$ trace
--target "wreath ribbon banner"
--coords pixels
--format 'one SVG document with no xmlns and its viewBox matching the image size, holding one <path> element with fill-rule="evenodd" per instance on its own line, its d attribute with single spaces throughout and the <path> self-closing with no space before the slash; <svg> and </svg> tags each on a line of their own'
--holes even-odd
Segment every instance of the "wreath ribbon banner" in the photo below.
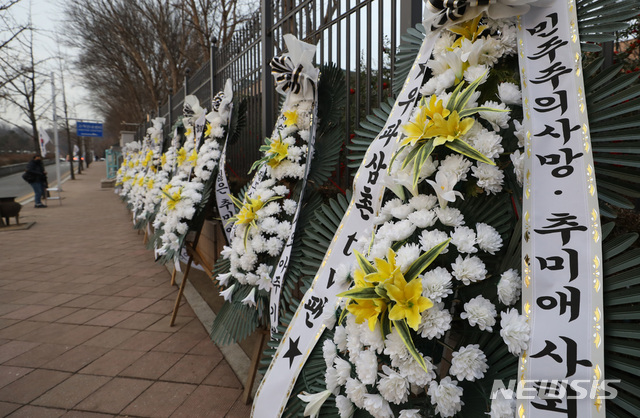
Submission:
<svg viewBox="0 0 640 418">
<path fill-rule="evenodd" d="M 416 59 L 402 90 L 382 131 L 372 143 L 354 179 L 353 196 L 345 215 L 334 237 L 311 287 L 304 296 L 277 350 L 266 374 L 260 385 L 252 407 L 252 417 L 276 417 L 282 414 L 298 375 L 308 357 L 325 328 L 323 312 L 334 312 L 340 299 L 336 295 L 347 289 L 347 282 L 338 283 L 335 279 L 336 269 L 342 264 L 349 263 L 353 255 L 351 247 L 372 223 L 379 211 L 384 191 L 383 176 L 387 176 L 387 169 L 400 135 L 400 128 L 411 116 L 427 68 L 426 64 L 431 55 L 437 36 L 437 32 L 426 38 Z"/>
<path fill-rule="evenodd" d="M 525 136 L 525 176 L 523 204 L 524 211 L 522 253 L 523 291 L 523 312 L 531 327 L 529 348 L 521 355 L 517 379 L 531 388 L 533 382 L 546 381 L 551 394 L 556 388 L 553 382 L 579 379 L 591 382 L 587 389 L 591 392 L 593 382 L 601 383 L 604 376 L 604 351 L 602 321 L 603 306 L 601 261 L 602 255 L 599 210 L 589 132 L 575 1 L 555 2 L 549 7 L 533 8 L 518 20 L 518 54 L 522 87 Z M 529 391 L 534 399 L 517 400 L 517 417 L 558 417 L 605 417 L 603 390 L 599 389 L 584 399 L 571 399 L 569 395 L 551 400 L 539 398 L 539 392 Z M 567 395 L 575 394 L 575 387 L 566 387 Z"/>
</svg>

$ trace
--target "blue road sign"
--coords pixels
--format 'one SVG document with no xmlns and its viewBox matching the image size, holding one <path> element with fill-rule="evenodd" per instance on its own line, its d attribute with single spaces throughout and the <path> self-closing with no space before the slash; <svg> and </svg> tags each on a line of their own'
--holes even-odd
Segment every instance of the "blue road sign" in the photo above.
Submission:
<svg viewBox="0 0 640 418">
<path fill-rule="evenodd" d="M 77 122 L 76 124 L 77 136 L 84 137 L 103 137 L 103 124 L 101 123 Z"/>
</svg>

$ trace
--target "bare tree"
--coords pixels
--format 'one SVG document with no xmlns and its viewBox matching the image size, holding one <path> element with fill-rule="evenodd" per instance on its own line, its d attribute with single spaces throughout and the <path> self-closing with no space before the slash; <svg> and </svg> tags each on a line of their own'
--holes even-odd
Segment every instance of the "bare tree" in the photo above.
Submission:
<svg viewBox="0 0 640 418">
<path fill-rule="evenodd" d="M 45 60 L 36 61 L 34 54 L 34 33 L 30 25 L 21 36 L 15 40 L 20 46 L 6 54 L 0 54 L 0 79 L 4 80 L 4 95 L 2 99 L 6 102 L 24 118 L 19 122 L 14 121 L 5 115 L 0 115 L 1 120 L 13 126 L 32 137 L 35 153 L 41 154 L 37 124 L 49 105 L 48 101 L 41 104 L 37 93 L 42 85 L 41 80 L 43 76 L 38 70 Z M 23 124 L 27 124 L 26 128 Z"/>
</svg>

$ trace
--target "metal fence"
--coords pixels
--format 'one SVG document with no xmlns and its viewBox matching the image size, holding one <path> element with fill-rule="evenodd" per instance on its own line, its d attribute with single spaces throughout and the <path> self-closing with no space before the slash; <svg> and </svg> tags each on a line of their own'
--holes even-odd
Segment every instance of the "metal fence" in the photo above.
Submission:
<svg viewBox="0 0 640 418">
<path fill-rule="evenodd" d="M 349 182 L 349 173 L 346 164 L 346 147 L 360 121 L 392 93 L 393 84 L 403 80 L 395 80 L 393 66 L 401 34 L 420 20 L 422 0 L 262 0 L 260 7 L 233 36 L 227 44 L 212 47 L 211 60 L 193 74 L 186 73 L 183 87 L 168 97 L 167 102 L 158 107 L 157 114 L 167 119 L 165 134 L 181 114 L 184 97 L 189 94 L 195 94 L 204 106 L 210 107 L 210 100 L 223 87 L 226 80 L 232 79 L 235 97 L 247 99 L 247 124 L 238 143 L 228 149 L 227 158 L 228 175 L 239 184 L 244 184 L 248 179 L 247 173 L 252 163 L 259 158 L 258 149 L 265 137 L 270 135 L 278 109 L 278 100 L 270 70 L 269 63 L 272 57 L 284 51 L 283 35 L 290 33 L 307 42 L 317 44 L 316 64 L 334 63 L 345 72 L 347 104 L 344 117 L 345 133 L 342 157 L 330 181 L 337 187 L 345 190 Z M 141 138 L 149 124 L 141 124 L 137 135 Z"/>
</svg>

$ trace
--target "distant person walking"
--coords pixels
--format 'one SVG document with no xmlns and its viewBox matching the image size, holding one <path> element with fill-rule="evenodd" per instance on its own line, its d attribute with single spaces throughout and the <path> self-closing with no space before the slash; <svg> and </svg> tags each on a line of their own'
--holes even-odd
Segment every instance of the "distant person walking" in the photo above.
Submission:
<svg viewBox="0 0 640 418">
<path fill-rule="evenodd" d="M 41 202 L 46 189 L 45 187 L 46 181 L 46 173 L 41 155 L 35 155 L 29 162 L 23 175 L 23 179 L 31 185 L 34 191 L 35 197 L 35 208 L 46 208 L 47 206 Z"/>
</svg>

